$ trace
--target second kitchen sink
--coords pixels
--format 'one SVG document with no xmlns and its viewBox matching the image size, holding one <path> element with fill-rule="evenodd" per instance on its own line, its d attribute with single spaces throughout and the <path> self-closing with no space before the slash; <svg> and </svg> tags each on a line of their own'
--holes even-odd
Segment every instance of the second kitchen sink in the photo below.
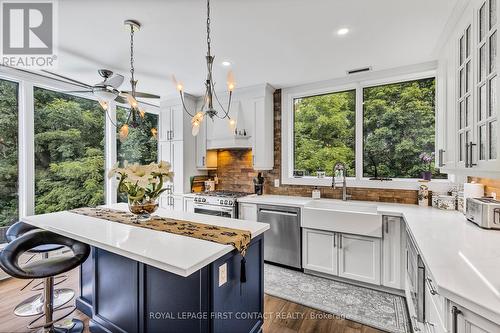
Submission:
<svg viewBox="0 0 500 333">
<path fill-rule="evenodd" d="M 334 200 L 322 199 L 320 200 L 314 200 L 306 204 L 302 210 L 302 227 L 316 229 L 376 237 L 382 237 L 382 216 L 378 214 L 377 205 L 371 203 Z"/>
</svg>

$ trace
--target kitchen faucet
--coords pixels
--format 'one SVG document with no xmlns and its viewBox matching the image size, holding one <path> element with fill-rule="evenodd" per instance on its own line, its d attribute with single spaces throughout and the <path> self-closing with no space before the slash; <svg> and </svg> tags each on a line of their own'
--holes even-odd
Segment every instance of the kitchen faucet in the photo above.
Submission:
<svg viewBox="0 0 500 333">
<path fill-rule="evenodd" d="M 339 181 L 335 179 L 338 178 L 342 177 L 342 200 L 345 201 L 349 199 L 351 195 L 347 195 L 346 176 L 347 171 L 345 163 L 341 162 L 336 162 L 333 168 L 332 184 L 332 188 L 336 189 L 339 182 Z"/>
</svg>

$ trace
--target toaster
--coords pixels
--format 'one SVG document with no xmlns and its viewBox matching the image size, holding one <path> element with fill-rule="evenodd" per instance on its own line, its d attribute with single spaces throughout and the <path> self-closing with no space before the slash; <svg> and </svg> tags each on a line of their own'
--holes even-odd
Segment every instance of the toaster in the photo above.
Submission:
<svg viewBox="0 0 500 333">
<path fill-rule="evenodd" d="M 466 198 L 466 219 L 478 225 L 479 227 L 487 229 L 500 229 L 500 201 L 490 198 Z"/>
</svg>

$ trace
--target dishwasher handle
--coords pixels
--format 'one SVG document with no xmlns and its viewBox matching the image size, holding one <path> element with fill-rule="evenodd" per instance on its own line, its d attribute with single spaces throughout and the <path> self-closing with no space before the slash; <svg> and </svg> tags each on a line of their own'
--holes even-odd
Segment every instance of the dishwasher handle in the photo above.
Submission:
<svg viewBox="0 0 500 333">
<path fill-rule="evenodd" d="M 260 211 L 259 209 L 259 213 L 272 214 L 279 215 L 290 216 L 297 217 L 298 215 L 298 214 L 294 212 L 278 211 L 265 209 L 261 209 Z"/>
</svg>

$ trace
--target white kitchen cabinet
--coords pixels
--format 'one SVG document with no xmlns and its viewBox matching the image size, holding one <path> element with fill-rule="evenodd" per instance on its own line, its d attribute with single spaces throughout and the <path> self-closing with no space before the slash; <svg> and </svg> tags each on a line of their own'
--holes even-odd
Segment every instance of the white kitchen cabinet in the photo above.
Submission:
<svg viewBox="0 0 500 333">
<path fill-rule="evenodd" d="M 184 141 L 165 141 L 159 143 L 160 160 L 166 161 L 171 163 L 172 167 L 172 171 L 174 172 L 173 182 L 168 182 L 166 185 L 168 189 L 167 192 L 171 193 L 180 194 L 185 192 L 190 187 L 189 182 L 189 177 L 184 177 Z"/>
<path fill-rule="evenodd" d="M 438 64 L 437 74 L 436 143 L 437 165 L 445 172 L 462 176 L 487 176 L 496 177 L 500 172 L 500 160 L 498 150 L 500 139 L 498 132 L 498 117 L 500 113 L 497 102 L 500 89 L 497 81 L 500 58 L 497 54 L 499 40 L 497 19 L 500 8 L 494 0 L 472 0 L 463 3 L 462 15 L 456 21 L 456 25 L 449 32 L 441 49 Z"/>
<path fill-rule="evenodd" d="M 164 193 L 160 198 L 160 207 L 168 210 L 183 211 L 184 209 L 183 195 L 175 195 Z"/>
<path fill-rule="evenodd" d="M 400 217 L 383 216 L 382 245 L 382 284 L 387 287 L 398 289 L 403 289 L 402 280 L 404 263 L 402 253 L 403 249 L 402 244 L 402 220 Z"/>
<path fill-rule="evenodd" d="M 332 275 L 338 275 L 338 264 L 337 241 L 337 237 L 336 233 L 327 231 L 322 231 L 310 229 L 303 229 L 302 233 L 303 241 L 303 251 L 302 255 L 303 267 L 304 269 Z"/>
<path fill-rule="evenodd" d="M 194 213 L 194 197 L 184 197 L 183 201 L 184 201 L 183 207 L 185 208 L 183 210 L 186 212 Z"/>
<path fill-rule="evenodd" d="M 230 115 L 231 119 L 235 120 L 237 133 L 230 127 L 227 119 L 223 120 L 217 119 L 213 121 L 206 119 L 206 130 L 199 130 L 202 136 L 206 133 L 206 147 L 204 148 L 203 136 L 198 141 L 197 148 L 200 152 L 196 154 L 203 159 L 203 150 L 228 149 L 252 149 L 253 167 L 256 170 L 271 170 L 274 165 L 274 119 L 273 98 L 274 88 L 267 84 L 241 89 L 236 89 L 233 94 L 233 100 Z M 220 100 L 222 105 L 227 106 L 227 95 L 220 95 Z M 215 105 L 216 110 L 221 114 L 224 114 L 219 106 Z M 203 166 L 198 161 L 197 166 Z"/>
<path fill-rule="evenodd" d="M 239 219 L 247 220 L 252 221 L 257 221 L 257 208 L 256 204 L 246 203 L 239 203 L 238 209 L 238 213 Z"/>
<path fill-rule="evenodd" d="M 460 306 L 450 302 L 449 323 L 450 321 L 450 333 L 496 333 L 500 332 L 500 327 L 494 323 Z"/>
<path fill-rule="evenodd" d="M 430 280 L 431 282 L 427 282 L 425 293 L 425 321 L 424 325 L 427 333 L 447 333 L 446 320 L 445 301 L 443 297 L 438 294 L 435 290 L 430 277 L 427 277 L 428 281 Z"/>
<path fill-rule="evenodd" d="M 341 277 L 368 283 L 380 285 L 381 257 L 380 239 L 371 237 L 361 236 L 334 232 L 303 228 L 302 234 L 303 244 L 303 268 L 307 270 L 332 275 L 337 275 Z"/>
<path fill-rule="evenodd" d="M 371 237 L 362 236 L 347 234 L 339 234 L 338 251 L 338 272 L 340 277 L 346 278 L 378 285 L 380 284 L 381 258 L 380 239 Z"/>
</svg>

